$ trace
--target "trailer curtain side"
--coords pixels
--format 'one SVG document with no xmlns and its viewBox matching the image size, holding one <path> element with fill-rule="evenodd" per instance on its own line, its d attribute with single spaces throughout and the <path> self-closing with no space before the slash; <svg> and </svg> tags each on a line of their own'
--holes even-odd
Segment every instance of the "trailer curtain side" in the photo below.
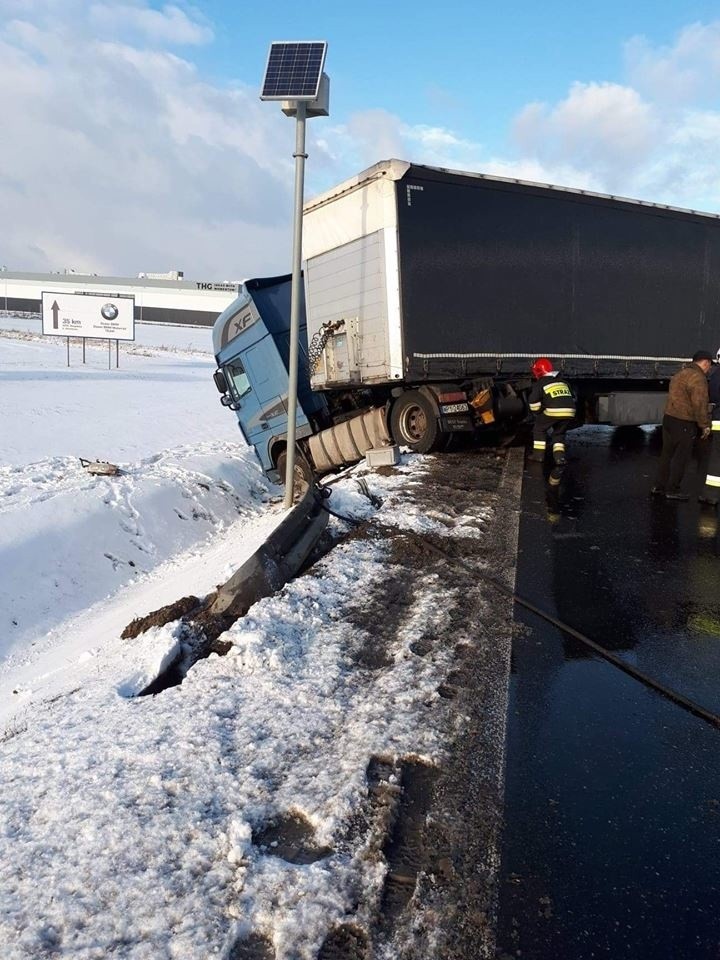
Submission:
<svg viewBox="0 0 720 960">
<path fill-rule="evenodd" d="M 608 375 L 614 368 L 651 376 L 659 363 L 687 358 L 698 347 L 715 350 L 720 344 L 720 219 L 625 201 L 413 167 L 396 183 L 399 239 L 403 339 L 409 379 L 461 369 L 469 373 L 497 373 L 499 359 L 504 369 L 523 367 L 525 357 L 541 355 L 564 358 L 565 369 L 585 374 L 598 367 Z"/>
</svg>

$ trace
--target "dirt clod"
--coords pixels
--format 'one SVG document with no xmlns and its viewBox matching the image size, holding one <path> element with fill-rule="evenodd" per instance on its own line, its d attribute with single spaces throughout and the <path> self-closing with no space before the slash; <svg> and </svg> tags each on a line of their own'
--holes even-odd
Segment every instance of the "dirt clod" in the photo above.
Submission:
<svg viewBox="0 0 720 960">
<path fill-rule="evenodd" d="M 199 606 L 200 602 L 196 596 L 187 596 L 148 614 L 143 617 L 135 618 L 126 626 L 121 634 L 121 639 L 133 639 L 153 627 L 161 627 L 188 615 Z"/>
</svg>

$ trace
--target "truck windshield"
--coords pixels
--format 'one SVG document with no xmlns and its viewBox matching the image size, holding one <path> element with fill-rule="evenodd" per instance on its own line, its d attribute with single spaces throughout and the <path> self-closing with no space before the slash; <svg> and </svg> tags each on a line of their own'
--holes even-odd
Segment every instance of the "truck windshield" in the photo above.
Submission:
<svg viewBox="0 0 720 960">
<path fill-rule="evenodd" d="M 223 368 L 229 380 L 232 392 L 235 394 L 235 399 L 239 401 L 244 396 L 251 391 L 251 387 L 248 378 L 242 363 L 238 360 L 233 360 Z"/>
</svg>

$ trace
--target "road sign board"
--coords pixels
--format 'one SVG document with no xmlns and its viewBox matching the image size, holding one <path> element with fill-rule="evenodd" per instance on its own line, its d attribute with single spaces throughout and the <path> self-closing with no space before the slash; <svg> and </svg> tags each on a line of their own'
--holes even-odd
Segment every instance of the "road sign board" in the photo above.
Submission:
<svg viewBox="0 0 720 960">
<path fill-rule="evenodd" d="M 133 341 L 135 337 L 134 324 L 134 297 L 103 293 L 65 293 L 42 291 L 42 331 L 44 335 L 69 336 L 100 339 Z"/>
</svg>

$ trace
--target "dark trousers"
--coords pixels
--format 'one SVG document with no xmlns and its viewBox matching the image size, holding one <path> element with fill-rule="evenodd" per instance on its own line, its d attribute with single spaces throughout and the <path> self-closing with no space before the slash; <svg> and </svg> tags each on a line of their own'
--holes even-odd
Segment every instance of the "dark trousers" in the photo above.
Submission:
<svg viewBox="0 0 720 960">
<path fill-rule="evenodd" d="M 657 486 L 669 492 L 677 492 L 680 488 L 687 466 L 692 456 L 694 443 L 698 433 L 698 428 L 696 422 L 681 420 L 672 416 L 664 415 L 662 429 L 663 442 L 657 478 Z"/>
<path fill-rule="evenodd" d="M 563 461 L 565 454 L 565 436 L 567 431 L 572 428 L 573 419 L 554 418 L 542 413 L 536 415 L 533 427 L 533 449 L 536 454 L 543 454 L 547 449 L 549 436 L 552 446 L 553 459 Z"/>
<path fill-rule="evenodd" d="M 712 435 L 704 440 L 699 437 L 696 440 L 694 446 L 694 458 L 696 462 L 697 470 L 696 481 L 695 486 L 697 495 L 702 496 L 707 495 L 704 489 L 707 474 L 710 472 L 710 461 L 717 459 L 718 452 L 720 449 L 720 444 L 713 444 Z M 713 473 L 718 471 L 712 470 Z"/>
<path fill-rule="evenodd" d="M 712 412 L 712 431 L 710 437 L 705 441 L 699 441 L 700 452 L 698 465 L 700 496 L 710 499 L 720 500 L 720 404 L 716 404 Z"/>
</svg>

